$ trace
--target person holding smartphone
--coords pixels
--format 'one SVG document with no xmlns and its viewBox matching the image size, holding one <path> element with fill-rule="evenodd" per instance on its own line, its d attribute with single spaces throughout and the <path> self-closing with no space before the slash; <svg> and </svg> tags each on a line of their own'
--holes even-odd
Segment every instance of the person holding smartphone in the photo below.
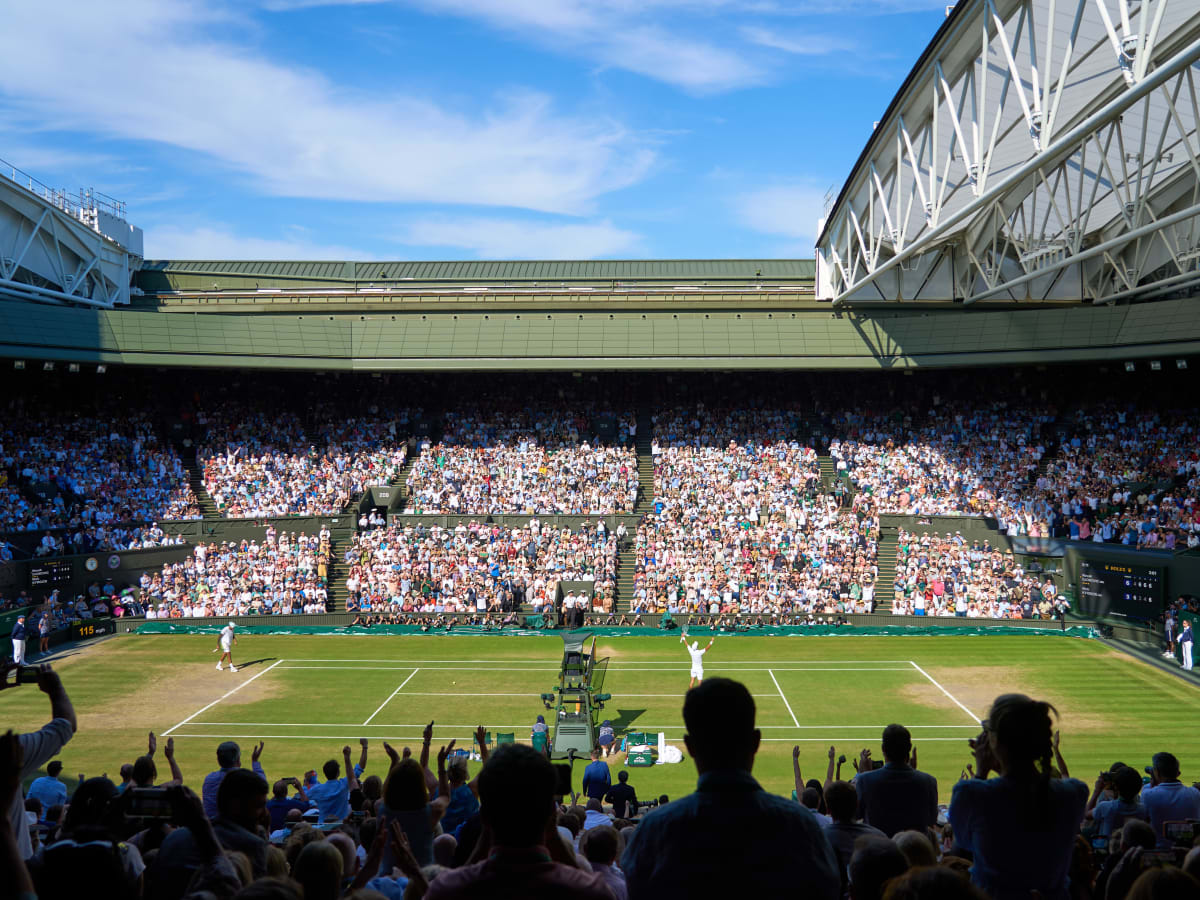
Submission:
<svg viewBox="0 0 1200 900">
<path fill-rule="evenodd" d="M 47 663 L 36 668 L 37 686 L 50 699 L 51 721 L 36 732 L 18 735 L 22 756 L 20 775 L 21 782 L 37 771 L 48 761 L 58 755 L 77 730 L 77 721 L 73 706 L 59 677 Z M 23 859 L 28 859 L 33 852 L 25 815 L 24 798 L 18 789 L 8 811 L 8 817 L 17 840 L 18 847 Z M 0 668 L 0 691 L 18 686 L 13 677 L 13 670 L 21 668 L 15 664 L 2 664 Z"/>
</svg>

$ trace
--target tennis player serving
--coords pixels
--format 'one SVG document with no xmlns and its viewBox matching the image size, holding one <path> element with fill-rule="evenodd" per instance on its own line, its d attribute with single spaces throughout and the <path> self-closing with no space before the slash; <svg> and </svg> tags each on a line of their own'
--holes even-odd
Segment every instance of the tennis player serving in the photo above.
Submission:
<svg viewBox="0 0 1200 900">
<path fill-rule="evenodd" d="M 686 644 L 687 634 L 683 632 L 680 639 L 685 645 L 691 658 L 691 665 L 689 690 L 703 681 L 703 656 L 713 645 L 715 641 L 715 634 L 710 640 L 709 644 L 701 650 L 698 641 L 694 641 L 690 644 Z"/>
<path fill-rule="evenodd" d="M 232 645 L 236 643 L 237 639 L 234 632 L 236 625 L 232 620 L 221 631 L 219 635 L 219 647 L 222 653 L 221 657 L 216 666 L 217 671 L 222 670 L 224 661 L 228 658 L 230 671 L 236 674 L 237 670 L 232 659 Z"/>
</svg>

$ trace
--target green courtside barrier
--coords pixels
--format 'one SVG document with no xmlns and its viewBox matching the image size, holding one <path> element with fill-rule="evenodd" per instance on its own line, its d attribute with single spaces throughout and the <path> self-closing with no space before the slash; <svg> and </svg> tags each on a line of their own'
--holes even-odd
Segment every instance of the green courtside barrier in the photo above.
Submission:
<svg viewBox="0 0 1200 900">
<path fill-rule="evenodd" d="M 1036 635 L 1098 638 L 1100 633 L 1091 626 L 1072 626 L 1064 630 L 1049 623 L 1046 628 L 1018 627 L 995 625 L 973 627 L 928 625 L 918 626 L 777 626 L 728 631 L 696 626 L 689 628 L 689 634 L 719 634 L 730 637 L 745 636 L 815 636 L 838 635 L 867 636 L 911 635 L 922 636 L 964 635 L 977 636 L 1000 635 Z M 508 627 L 503 629 L 472 625 L 456 625 L 450 629 L 407 625 L 386 625 L 362 626 L 239 624 L 238 634 L 271 635 L 429 635 L 557 636 L 563 631 Z M 184 623 L 178 620 L 146 622 L 136 627 L 137 634 L 218 634 L 224 623 L 224 618 L 211 624 Z M 658 635 L 678 639 L 678 632 L 652 627 L 631 627 L 598 626 L 582 629 L 590 633 L 606 637 Z"/>
</svg>

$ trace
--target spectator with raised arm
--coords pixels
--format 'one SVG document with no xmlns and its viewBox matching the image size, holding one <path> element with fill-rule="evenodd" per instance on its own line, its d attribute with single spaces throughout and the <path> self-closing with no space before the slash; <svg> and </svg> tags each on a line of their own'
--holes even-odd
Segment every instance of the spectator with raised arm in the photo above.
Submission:
<svg viewBox="0 0 1200 900">
<path fill-rule="evenodd" d="M 442 817 L 442 826 L 445 832 L 454 833 L 472 816 L 480 809 L 479 792 L 479 773 L 474 779 L 470 779 L 467 758 L 457 755 L 447 764 L 447 758 L 453 751 L 456 742 L 452 740 L 438 755 L 439 796 L 449 797 L 449 802 Z M 483 763 L 488 760 L 488 749 L 485 742 L 486 730 L 480 725 L 474 735 Z"/>
<path fill-rule="evenodd" d="M 1068 900 L 1068 874 L 1089 791 L 1079 780 L 1052 778 L 1053 706 L 1020 694 L 1004 694 L 995 700 L 979 737 L 971 740 L 977 777 L 956 783 L 948 816 L 958 845 L 973 854 L 972 881 L 997 900 L 1026 900 L 1034 890 L 1045 900 Z M 987 780 L 992 771 L 1000 776 Z"/>
<path fill-rule="evenodd" d="M 217 747 L 217 755 L 218 769 L 205 776 L 202 786 L 203 807 L 206 815 L 212 820 L 218 813 L 217 795 L 221 783 L 228 773 L 241 767 L 241 751 L 239 745 L 232 741 L 224 741 Z M 265 745 L 261 740 L 252 750 L 252 771 L 266 781 L 265 774 L 259 760 Z"/>
<path fill-rule="evenodd" d="M 49 760 L 58 755 L 77 730 L 77 722 L 74 708 L 58 674 L 46 663 L 37 667 L 37 684 L 39 689 L 49 697 L 51 721 L 36 732 L 18 735 L 21 751 L 20 779 L 25 780 Z M 24 799 L 18 789 L 9 806 L 7 814 L 22 859 L 32 856 L 33 850 L 25 815 Z M 0 664 L 0 691 L 14 688 L 9 676 L 16 664 Z"/>
<path fill-rule="evenodd" d="M 799 805 L 763 791 L 751 773 L 762 735 L 755 727 L 755 704 L 746 686 L 725 678 L 711 678 L 687 693 L 684 701 L 685 743 L 699 774 L 697 792 L 646 814 L 625 850 L 621 863 L 631 899 L 667 896 L 781 896 L 803 885 L 807 898 L 831 900 L 838 897 L 840 881 L 833 853 L 814 816 Z"/>
<path fill-rule="evenodd" d="M 378 813 L 381 829 L 388 829 L 391 823 L 397 823 L 407 838 L 412 854 L 422 866 L 433 864 L 433 843 L 437 828 L 442 819 L 451 800 L 450 793 L 443 793 L 430 801 L 423 765 L 410 757 L 402 760 L 389 745 L 384 744 L 393 762 L 384 782 L 382 800 Z M 391 845 L 385 844 L 383 851 L 382 869 L 389 873 L 393 864 Z M 444 770 L 447 748 L 443 748 L 439 753 L 439 771 Z"/>
<path fill-rule="evenodd" d="M 341 770 L 337 761 L 330 759 L 321 767 L 327 781 L 308 788 L 307 795 L 319 810 L 319 823 L 345 820 L 350 814 L 350 793 L 359 787 L 355 768 L 351 762 L 351 748 L 347 744 L 342 750 L 346 775 L 339 778 Z M 365 739 L 363 739 L 363 758 L 366 753 Z"/>
<path fill-rule="evenodd" d="M 557 776 L 548 758 L 522 743 L 499 746 L 484 765 L 478 779 L 484 830 L 473 855 L 482 861 L 441 873 L 428 887 L 426 900 L 446 900 L 450 898 L 577 898 L 581 900 L 614 900 L 602 876 L 580 870 L 575 854 L 558 835 L 554 797 Z"/>
</svg>

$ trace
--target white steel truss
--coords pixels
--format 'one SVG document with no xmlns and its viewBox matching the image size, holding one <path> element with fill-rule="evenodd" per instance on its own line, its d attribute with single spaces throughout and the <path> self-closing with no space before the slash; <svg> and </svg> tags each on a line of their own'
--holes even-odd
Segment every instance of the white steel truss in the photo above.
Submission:
<svg viewBox="0 0 1200 900">
<path fill-rule="evenodd" d="M 70 304 L 108 308 L 130 302 L 131 278 L 142 259 L 99 231 L 98 227 L 51 197 L 43 196 L 8 178 L 0 178 L 0 296 L 54 304 Z"/>
<path fill-rule="evenodd" d="M 895 99 L 825 221 L 818 245 L 818 293 L 833 301 L 938 299 L 1085 300 L 1099 302 L 1187 289 L 1200 279 L 1200 3 L 1190 0 L 963 0 L 955 9 Z"/>
</svg>

